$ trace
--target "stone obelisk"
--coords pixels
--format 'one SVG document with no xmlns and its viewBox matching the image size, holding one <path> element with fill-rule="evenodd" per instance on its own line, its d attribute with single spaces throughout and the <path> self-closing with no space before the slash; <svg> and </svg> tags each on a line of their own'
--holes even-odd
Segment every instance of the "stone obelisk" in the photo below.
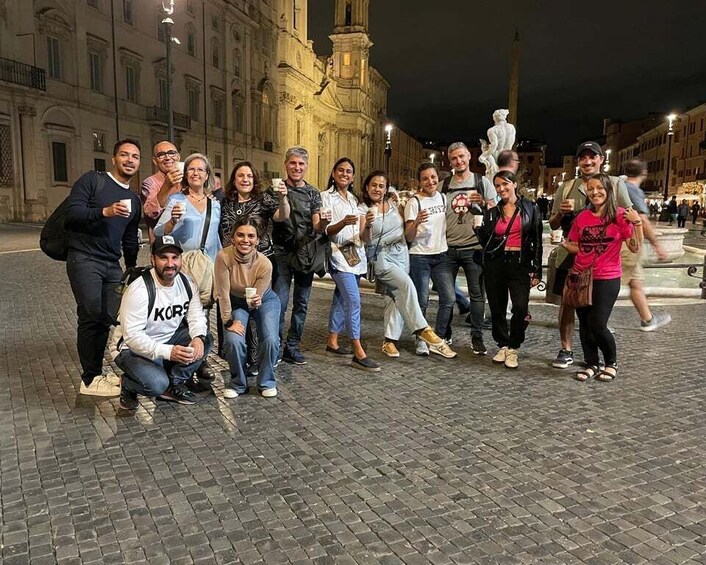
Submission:
<svg viewBox="0 0 706 565">
<path fill-rule="evenodd" d="M 517 127 L 518 121 L 518 101 L 519 79 L 519 67 L 520 51 L 519 30 L 516 28 L 511 51 L 511 61 L 509 83 L 509 98 L 508 105 L 509 113 L 507 121 L 513 124 Z"/>
</svg>

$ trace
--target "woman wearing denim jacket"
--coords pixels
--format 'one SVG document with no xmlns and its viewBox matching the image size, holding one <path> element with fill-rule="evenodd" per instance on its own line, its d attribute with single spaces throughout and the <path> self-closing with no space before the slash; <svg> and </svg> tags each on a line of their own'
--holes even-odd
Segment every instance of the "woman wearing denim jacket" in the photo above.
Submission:
<svg viewBox="0 0 706 565">
<path fill-rule="evenodd" d="M 485 213 L 483 225 L 475 230 L 483 247 L 483 273 L 486 292 L 492 318 L 492 335 L 499 348 L 492 360 L 509 368 L 518 368 L 518 350 L 525 339 L 525 332 L 529 313 L 528 308 L 530 289 L 538 284 L 541 278 L 542 252 L 542 218 L 536 204 L 518 195 L 516 176 L 511 172 L 503 169 L 494 176 L 493 183 L 500 198 L 497 206 L 489 209 Z M 512 317 L 509 326 L 505 317 L 509 297 L 512 302 Z M 501 243 L 507 232 L 507 240 Z"/>
<path fill-rule="evenodd" d="M 404 222 L 396 204 L 390 202 L 389 177 L 382 171 L 372 171 L 365 180 L 362 192 L 362 203 L 359 208 L 364 217 L 362 238 L 366 243 L 367 259 L 374 265 L 377 282 L 383 286 L 385 294 L 384 324 L 385 328 L 382 351 L 387 357 L 396 358 L 400 356 L 397 346 L 405 325 L 411 328 L 418 339 L 428 345 L 430 351 L 447 358 L 456 357 L 456 353 L 429 326 L 419 305 L 416 289 L 409 275 L 409 255 L 404 233 Z"/>
</svg>

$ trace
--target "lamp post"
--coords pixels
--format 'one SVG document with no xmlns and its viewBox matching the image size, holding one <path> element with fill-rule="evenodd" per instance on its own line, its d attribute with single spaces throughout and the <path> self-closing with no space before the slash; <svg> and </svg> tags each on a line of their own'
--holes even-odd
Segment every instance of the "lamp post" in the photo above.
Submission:
<svg viewBox="0 0 706 565">
<path fill-rule="evenodd" d="M 667 200 L 669 195 L 669 177 L 670 169 L 671 149 L 672 141 L 674 134 L 673 124 L 677 117 L 674 113 L 667 115 L 668 124 L 667 139 L 667 155 L 665 167 L 665 176 L 664 199 Z"/>
<path fill-rule="evenodd" d="M 168 129 L 167 136 L 169 142 L 174 143 L 174 121 L 172 105 L 172 84 L 171 61 L 171 56 L 172 42 L 180 44 L 179 40 L 172 36 L 172 29 L 174 22 L 171 17 L 174 11 L 174 0 L 169 0 L 169 5 L 162 4 L 162 8 L 166 16 L 161 22 L 164 28 L 166 51 L 166 73 L 167 71 L 166 86 L 167 109 L 168 117 Z"/>
<path fill-rule="evenodd" d="M 430 159 L 430 161 L 433 165 L 435 162 L 436 154 L 433 152 L 431 152 L 429 157 Z"/>
<path fill-rule="evenodd" d="M 384 128 L 386 135 L 384 153 L 386 157 L 386 164 L 385 169 L 387 174 L 390 175 L 390 160 L 392 152 L 391 135 L 393 128 L 392 124 L 387 123 Z"/>
<path fill-rule="evenodd" d="M 612 150 L 610 149 L 606 149 L 605 154 L 606 157 L 603 169 L 604 169 L 604 173 L 608 173 L 610 169 L 610 159 Z"/>
</svg>

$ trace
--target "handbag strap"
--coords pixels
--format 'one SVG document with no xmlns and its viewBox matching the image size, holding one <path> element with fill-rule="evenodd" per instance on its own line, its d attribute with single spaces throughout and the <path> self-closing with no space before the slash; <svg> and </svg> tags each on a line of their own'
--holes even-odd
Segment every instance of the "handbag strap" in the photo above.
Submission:
<svg viewBox="0 0 706 565">
<path fill-rule="evenodd" d="M 381 227 L 380 235 L 379 235 L 372 258 L 373 262 L 377 260 L 377 253 L 378 253 L 381 241 L 384 231 L 385 209 L 385 200 L 383 196 L 383 207 Z M 388 204 L 389 207 L 389 201 Z"/>
<path fill-rule="evenodd" d="M 205 248 L 209 229 L 212 211 L 212 205 L 211 198 L 207 196 L 207 205 L 206 216 L 200 246 L 200 250 L 205 252 Z"/>
<path fill-rule="evenodd" d="M 505 232 L 502 237 L 502 241 L 501 246 L 508 239 L 511 228 L 514 221 L 519 212 L 520 206 L 516 205 L 515 211 L 509 221 Z M 492 237 L 489 237 L 483 250 L 485 252 L 488 246 L 492 240 Z M 502 211 L 500 209 L 498 214 L 502 215 Z M 519 199 L 518 202 L 519 205 Z"/>
</svg>

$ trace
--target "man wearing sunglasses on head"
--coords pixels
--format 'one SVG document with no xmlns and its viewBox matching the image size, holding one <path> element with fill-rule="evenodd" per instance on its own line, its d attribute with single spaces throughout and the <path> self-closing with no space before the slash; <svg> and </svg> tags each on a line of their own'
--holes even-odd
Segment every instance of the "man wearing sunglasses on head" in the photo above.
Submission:
<svg viewBox="0 0 706 565">
<path fill-rule="evenodd" d="M 147 225 L 150 243 L 154 241 L 154 228 L 165 207 L 169 196 L 179 191 L 184 171 L 179 167 L 180 155 L 175 146 L 167 141 L 161 141 L 154 146 L 152 163 L 158 168 L 157 172 L 143 181 L 141 187 L 141 196 L 144 218 Z"/>
</svg>

